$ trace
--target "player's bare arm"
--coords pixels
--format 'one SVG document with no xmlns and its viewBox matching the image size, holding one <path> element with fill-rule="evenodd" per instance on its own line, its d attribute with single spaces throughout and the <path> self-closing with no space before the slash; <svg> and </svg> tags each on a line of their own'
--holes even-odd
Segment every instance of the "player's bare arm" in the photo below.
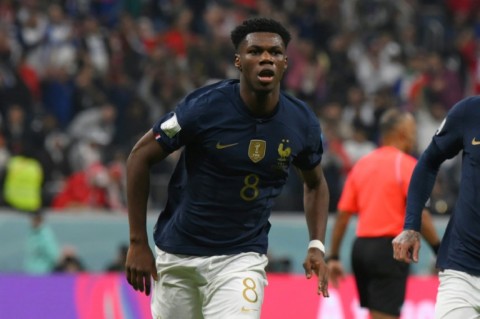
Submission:
<svg viewBox="0 0 480 319">
<path fill-rule="evenodd" d="M 304 206 L 306 217 L 307 226 L 309 231 L 310 240 L 318 240 L 323 243 L 325 238 L 327 220 L 328 216 L 329 190 L 322 169 L 320 165 L 311 170 L 305 170 L 299 171 L 304 181 Z M 324 249 L 314 248 L 308 248 L 306 259 L 303 265 L 307 278 L 311 278 L 314 272 L 318 277 L 318 289 L 317 293 L 321 294 L 325 297 L 329 297 L 328 288 L 328 269 L 324 260 Z"/>
<path fill-rule="evenodd" d="M 168 155 L 162 148 L 154 138 L 153 130 L 149 130 L 137 143 L 132 150 L 127 161 L 127 189 L 128 215 L 130 231 L 130 243 L 126 263 L 126 278 L 130 285 L 135 289 L 149 295 L 151 290 L 151 276 L 157 281 L 157 273 L 153 254 L 149 246 L 146 225 L 146 215 L 150 181 L 150 169 L 153 164 L 163 159 Z"/>
<path fill-rule="evenodd" d="M 339 256 L 340 247 L 342 242 L 350 219 L 352 215 L 351 213 L 343 211 L 338 211 L 332 233 L 331 242 L 331 246 L 329 254 L 327 258 L 327 264 L 329 268 L 329 272 L 330 280 L 334 287 L 338 287 L 340 279 L 344 277 L 343 267 L 340 261 Z"/>
<path fill-rule="evenodd" d="M 418 255 L 420 247 L 420 239 L 421 233 L 414 230 L 403 230 L 392 242 L 394 252 L 394 256 L 393 256 L 396 260 L 408 263 L 414 262 L 418 262 Z"/>
</svg>

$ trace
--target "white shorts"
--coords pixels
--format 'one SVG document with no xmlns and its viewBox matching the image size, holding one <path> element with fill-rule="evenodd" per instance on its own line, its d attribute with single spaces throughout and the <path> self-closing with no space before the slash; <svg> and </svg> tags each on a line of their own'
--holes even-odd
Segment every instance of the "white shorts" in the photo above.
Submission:
<svg viewBox="0 0 480 319">
<path fill-rule="evenodd" d="M 440 282 L 437 295 L 437 299 L 435 309 L 435 319 L 480 319 L 480 277 L 470 275 L 464 272 L 447 269 L 439 273 L 439 280 Z"/>
<path fill-rule="evenodd" d="M 156 248 L 156 264 L 159 280 L 154 283 L 151 302 L 152 317 L 156 319 L 259 319 L 264 296 L 264 289 L 267 284 L 265 268 L 268 262 L 266 255 L 255 253 L 243 253 L 235 255 L 203 257 L 195 256 L 170 254 Z"/>
</svg>

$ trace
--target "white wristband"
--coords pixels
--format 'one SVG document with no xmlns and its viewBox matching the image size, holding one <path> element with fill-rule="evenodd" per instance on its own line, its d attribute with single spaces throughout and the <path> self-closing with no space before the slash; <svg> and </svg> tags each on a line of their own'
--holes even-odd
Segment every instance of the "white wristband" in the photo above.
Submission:
<svg viewBox="0 0 480 319">
<path fill-rule="evenodd" d="M 325 247 L 323 243 L 319 240 L 311 240 L 308 245 L 308 249 L 312 248 L 316 248 L 320 250 L 321 252 L 325 254 Z"/>
</svg>

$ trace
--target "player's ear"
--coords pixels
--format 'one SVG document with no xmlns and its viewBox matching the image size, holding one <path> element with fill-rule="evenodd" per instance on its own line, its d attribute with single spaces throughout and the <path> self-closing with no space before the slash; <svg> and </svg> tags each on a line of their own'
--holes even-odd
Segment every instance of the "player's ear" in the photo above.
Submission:
<svg viewBox="0 0 480 319">
<path fill-rule="evenodd" d="M 288 67 L 288 58 L 289 57 L 285 56 L 284 62 L 285 66 L 284 69 L 285 71 Z"/>
<path fill-rule="evenodd" d="M 235 54 L 235 58 L 234 63 L 235 67 L 240 71 L 242 71 L 242 68 L 240 62 L 240 56 L 237 54 Z"/>
</svg>

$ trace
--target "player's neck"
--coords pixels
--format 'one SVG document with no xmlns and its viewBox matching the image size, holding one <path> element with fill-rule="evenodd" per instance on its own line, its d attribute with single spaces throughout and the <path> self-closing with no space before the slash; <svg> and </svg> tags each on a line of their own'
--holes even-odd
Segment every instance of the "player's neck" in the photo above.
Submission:
<svg viewBox="0 0 480 319">
<path fill-rule="evenodd" d="M 246 90 L 242 91 L 241 89 L 240 94 L 242 99 L 249 112 L 254 116 L 259 117 L 265 117 L 273 113 L 278 103 L 279 99 L 279 91 L 262 92 L 248 91 Z"/>
</svg>

